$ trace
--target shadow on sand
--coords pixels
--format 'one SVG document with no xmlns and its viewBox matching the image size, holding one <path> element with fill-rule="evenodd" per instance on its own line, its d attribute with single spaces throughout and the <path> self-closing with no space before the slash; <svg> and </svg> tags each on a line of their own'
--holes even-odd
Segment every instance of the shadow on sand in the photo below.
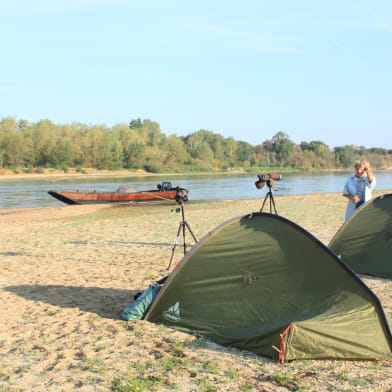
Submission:
<svg viewBox="0 0 392 392">
<path fill-rule="evenodd" d="M 93 287 L 65 286 L 48 285 L 20 285 L 16 286 L 9 286 L 4 289 L 26 299 L 32 301 L 38 301 L 63 308 L 78 308 L 82 311 L 95 313 L 104 318 L 115 319 L 119 319 L 122 311 L 134 301 L 133 297 L 135 294 L 145 290 L 145 288 L 137 290 L 125 290 L 105 288 Z"/>
</svg>

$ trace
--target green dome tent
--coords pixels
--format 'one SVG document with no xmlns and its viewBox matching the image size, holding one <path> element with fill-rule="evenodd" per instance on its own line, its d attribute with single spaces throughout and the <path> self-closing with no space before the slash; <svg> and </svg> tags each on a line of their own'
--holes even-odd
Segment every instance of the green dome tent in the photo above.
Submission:
<svg viewBox="0 0 392 392">
<path fill-rule="evenodd" d="M 385 194 L 372 199 L 365 204 L 348 220 L 345 223 L 332 239 L 328 247 L 334 252 L 351 268 L 357 273 L 373 275 L 373 276 L 392 279 L 392 194 Z"/>
<path fill-rule="evenodd" d="M 294 223 L 277 215 L 260 212 L 234 218 L 217 227 L 201 239 L 173 270 L 145 315 L 146 320 L 199 333 L 220 344 L 240 348 L 283 361 L 296 359 L 317 358 L 368 359 L 391 358 L 392 337 L 382 309 L 377 298 L 331 251 L 310 234 Z"/>
</svg>

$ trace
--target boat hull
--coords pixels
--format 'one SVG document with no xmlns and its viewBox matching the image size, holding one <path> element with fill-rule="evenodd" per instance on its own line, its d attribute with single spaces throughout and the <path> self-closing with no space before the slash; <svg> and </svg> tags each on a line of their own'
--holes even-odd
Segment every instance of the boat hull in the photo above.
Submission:
<svg viewBox="0 0 392 392">
<path fill-rule="evenodd" d="M 178 189 L 174 189 L 169 191 L 144 191 L 127 193 L 111 192 L 70 192 L 48 191 L 48 194 L 62 202 L 70 205 L 93 204 L 108 204 L 112 203 L 121 204 L 140 202 L 165 202 L 173 200 L 174 201 L 178 192 Z M 186 194 L 188 194 L 188 190 L 180 188 L 178 188 Z"/>
</svg>

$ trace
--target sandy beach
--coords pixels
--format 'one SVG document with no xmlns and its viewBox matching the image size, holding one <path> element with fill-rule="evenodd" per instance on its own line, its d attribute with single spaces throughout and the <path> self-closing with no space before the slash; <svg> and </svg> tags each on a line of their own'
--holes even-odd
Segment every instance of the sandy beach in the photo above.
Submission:
<svg viewBox="0 0 392 392">
<path fill-rule="evenodd" d="M 181 218 L 174 204 L 121 206 L 93 205 L 0 210 L 0 391 L 268 391 L 392 391 L 392 361 L 340 361 L 326 360 L 296 361 L 282 365 L 248 352 L 219 346 L 199 337 L 145 321 L 125 322 L 120 319 L 119 313 L 130 304 L 135 293 L 142 291 L 151 283 L 168 274 L 168 264 Z M 280 197 L 276 199 L 279 214 L 302 226 L 326 245 L 342 224 L 346 201 L 341 195 L 335 193 Z M 260 210 L 262 199 L 216 202 L 189 202 L 185 208 L 186 219 L 197 238 L 232 217 Z M 392 316 L 392 281 L 367 277 L 361 277 L 378 296 L 388 317 Z M 176 250 L 173 263 L 182 257 L 184 251 L 180 247 Z M 192 246 L 193 240 L 188 235 L 187 243 Z"/>
</svg>

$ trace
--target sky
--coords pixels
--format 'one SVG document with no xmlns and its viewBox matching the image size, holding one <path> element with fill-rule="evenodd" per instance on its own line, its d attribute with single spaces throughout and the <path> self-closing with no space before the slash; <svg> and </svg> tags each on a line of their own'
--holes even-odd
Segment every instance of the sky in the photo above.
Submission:
<svg viewBox="0 0 392 392">
<path fill-rule="evenodd" d="M 158 122 L 163 134 L 185 136 L 202 129 L 256 145 L 272 138 L 277 132 L 284 132 L 295 143 L 321 141 L 331 147 L 349 145 L 392 149 L 392 0 L 106 0 L 5 0 L 0 2 L 0 120 L 9 116 L 34 122 L 47 118 L 57 124 L 83 123 L 90 125 L 104 124 L 109 127 L 139 118 Z"/>
</svg>

